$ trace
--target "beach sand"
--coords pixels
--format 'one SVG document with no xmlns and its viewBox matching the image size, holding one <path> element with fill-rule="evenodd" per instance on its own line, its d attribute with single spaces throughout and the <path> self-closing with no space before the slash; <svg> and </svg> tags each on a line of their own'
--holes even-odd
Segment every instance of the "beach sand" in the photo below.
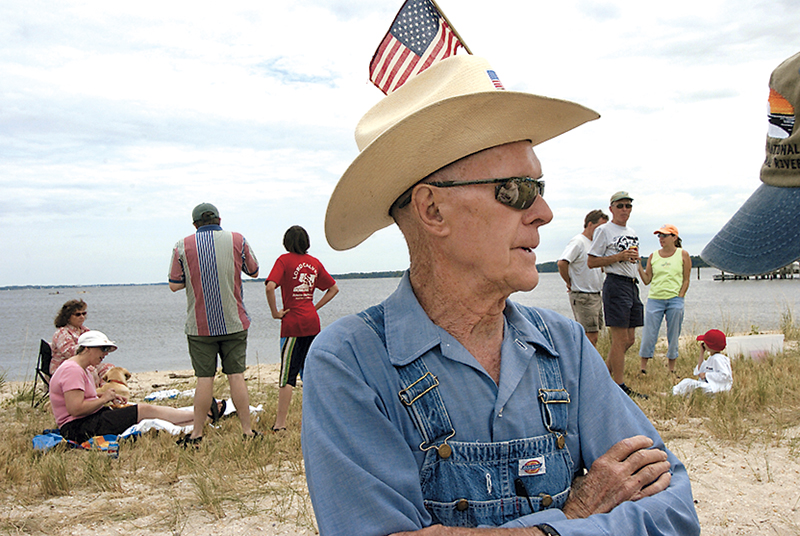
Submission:
<svg viewBox="0 0 800 536">
<path fill-rule="evenodd" d="M 782 438 L 754 438 L 746 443 L 732 445 L 710 438 L 699 421 L 684 424 L 656 423 L 668 446 L 685 464 L 689 473 L 703 534 L 709 536 L 762 534 L 800 535 L 800 460 L 800 428 L 787 429 Z M 179 533 L 163 531 L 164 524 L 152 518 L 175 509 L 176 499 L 191 504 L 189 484 L 182 482 L 174 486 L 148 490 L 130 490 L 126 493 L 72 491 L 70 495 L 47 499 L 34 505 L 15 505 L 12 500 L 0 503 L 0 516 L 5 527 L 15 526 L 15 521 L 35 519 L 62 520 L 61 529 L 49 533 L 60 535 L 92 533 L 138 535 Z M 315 535 L 313 530 L 297 526 L 294 522 L 263 513 L 256 505 L 249 509 L 228 508 L 224 517 L 218 519 L 201 508 L 183 507 L 175 515 L 180 517 L 180 533 L 195 535 Z M 192 371 L 137 372 L 129 383 L 136 400 L 141 400 L 145 394 L 166 388 L 182 377 L 192 378 Z M 107 502 L 141 501 L 144 496 L 154 514 L 132 519 L 112 519 L 97 514 Z M 278 371 L 274 364 L 247 368 L 248 383 L 260 381 L 267 385 L 276 384 Z M 305 491 L 302 475 L 287 474 L 283 475 L 288 486 Z M 19 389 L 18 384 L 8 383 L 0 393 L 0 402 Z M 24 529 L 19 532 L 36 534 L 36 530 Z"/>
</svg>

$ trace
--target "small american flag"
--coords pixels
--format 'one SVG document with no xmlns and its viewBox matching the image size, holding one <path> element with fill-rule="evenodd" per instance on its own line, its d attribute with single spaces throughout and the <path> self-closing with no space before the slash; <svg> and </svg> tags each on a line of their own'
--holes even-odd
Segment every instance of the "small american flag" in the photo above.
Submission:
<svg viewBox="0 0 800 536">
<path fill-rule="evenodd" d="M 502 84 L 495 72 L 495 71 L 491 70 L 487 70 L 487 73 L 495 88 L 498 89 L 503 90 L 505 89 Z"/>
<path fill-rule="evenodd" d="M 430 0 L 406 0 L 386 35 L 376 51 L 370 63 L 370 80 L 387 95 L 401 86 L 411 77 L 423 71 L 436 62 L 455 54 L 459 46 L 463 46 L 442 15 Z"/>
</svg>

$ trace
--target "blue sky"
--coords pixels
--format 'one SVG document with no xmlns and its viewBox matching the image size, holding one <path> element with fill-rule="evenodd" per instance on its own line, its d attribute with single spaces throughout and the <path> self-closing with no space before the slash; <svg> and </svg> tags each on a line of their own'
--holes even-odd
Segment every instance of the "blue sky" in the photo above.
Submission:
<svg viewBox="0 0 800 536">
<path fill-rule="evenodd" d="M 160 2 L 34 1 L 0 3 L 0 251 L 0 286 L 165 282 L 172 244 L 192 231 L 190 209 L 204 200 L 218 205 L 225 228 L 242 232 L 253 246 L 265 274 L 282 251 L 281 237 L 288 226 L 301 224 L 311 233 L 312 251 L 332 273 L 404 269 L 408 264 L 404 241 L 395 227 L 381 231 L 350 252 L 333 252 L 324 239 L 323 220 L 329 194 L 357 152 L 352 133 L 359 118 L 383 95 L 368 82 L 367 64 L 403 1 L 399 0 L 296 0 L 292 2 Z M 537 147 L 547 182 L 547 199 L 556 217 L 543 229 L 538 262 L 555 261 L 569 238 L 581 230 L 584 213 L 595 208 L 607 209 L 610 193 L 625 188 L 636 198 L 630 223 L 643 238 L 643 255 L 659 247 L 651 232 L 666 222 L 678 225 L 688 252 L 696 255 L 759 185 L 758 170 L 763 159 L 769 74 L 781 61 L 800 50 L 800 12 L 792 1 L 713 0 L 702 2 L 581 1 L 535 2 L 528 0 L 439 0 L 440 6 L 475 54 L 488 58 L 506 88 L 572 100 L 597 110 L 602 118 Z"/>
</svg>

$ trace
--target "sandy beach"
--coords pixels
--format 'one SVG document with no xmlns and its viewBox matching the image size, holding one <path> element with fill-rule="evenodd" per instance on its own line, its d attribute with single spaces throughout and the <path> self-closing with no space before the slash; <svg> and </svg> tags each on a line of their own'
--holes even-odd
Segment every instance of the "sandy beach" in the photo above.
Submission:
<svg viewBox="0 0 800 536">
<path fill-rule="evenodd" d="M 221 534 L 254 535 L 315 535 L 310 503 L 305 495 L 279 515 L 274 515 L 274 494 L 251 500 L 247 508 L 241 507 L 232 497 L 223 517 L 213 516 L 206 510 L 193 504 L 193 493 L 189 482 L 178 481 L 168 486 L 155 486 L 145 489 L 123 480 L 121 491 L 91 492 L 75 489 L 70 494 L 23 505 L 5 499 L 0 506 L 0 519 L 5 532 L 34 534 L 47 533 L 60 535 L 94 533 L 137 535 L 170 534 L 217 535 Z M 800 478 L 800 427 L 790 428 L 780 437 L 753 437 L 737 444 L 722 443 L 702 433 L 701 422 L 667 422 L 655 423 L 670 449 L 683 461 L 689 471 L 697 510 L 704 534 L 710 536 L 763 534 L 800 535 L 800 487 L 796 484 Z M 129 383 L 135 401 L 140 401 L 149 393 L 191 381 L 191 370 L 136 373 Z M 274 364 L 248 368 L 246 375 L 251 391 L 257 385 L 264 389 L 276 388 L 277 368 Z M 276 474 L 277 484 L 295 490 L 298 495 L 307 494 L 302 472 L 284 468 Z M 0 400 L 6 400 L 19 389 L 19 383 L 8 383 L 0 393 Z M 131 503 L 147 503 L 140 516 L 131 516 Z M 164 516 L 179 517 L 172 525 L 181 529 L 164 530 Z M 268 428 L 272 415 L 264 415 L 257 426 L 263 430 Z M 116 510 L 128 512 L 126 516 L 105 514 Z"/>
</svg>

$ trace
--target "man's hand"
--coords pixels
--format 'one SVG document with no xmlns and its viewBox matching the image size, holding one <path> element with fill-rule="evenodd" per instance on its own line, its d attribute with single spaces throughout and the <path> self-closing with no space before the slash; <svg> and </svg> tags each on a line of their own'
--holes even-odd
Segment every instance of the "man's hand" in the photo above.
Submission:
<svg viewBox="0 0 800 536">
<path fill-rule="evenodd" d="M 638 249 L 631 248 L 623 251 L 617 254 L 618 258 L 618 262 L 629 262 L 633 263 L 636 262 L 640 262 L 640 258 Z"/>
<path fill-rule="evenodd" d="M 622 440 L 613 446 L 593 463 L 587 475 L 579 482 L 574 483 L 572 490 L 563 510 L 567 518 L 573 519 L 584 518 L 597 513 L 606 513 L 625 501 L 635 501 L 655 494 L 667 488 L 671 479 L 670 464 L 664 451 L 651 448 L 654 442 L 646 436 L 635 436 Z"/>
</svg>

